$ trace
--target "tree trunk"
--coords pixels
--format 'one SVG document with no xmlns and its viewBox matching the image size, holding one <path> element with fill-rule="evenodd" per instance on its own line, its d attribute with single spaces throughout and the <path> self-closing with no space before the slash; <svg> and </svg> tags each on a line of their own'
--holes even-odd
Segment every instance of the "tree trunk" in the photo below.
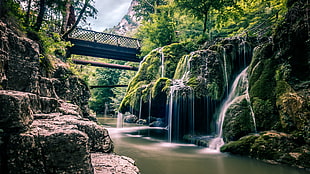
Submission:
<svg viewBox="0 0 310 174">
<path fill-rule="evenodd" d="M 45 4 L 45 0 L 40 0 L 40 6 L 39 13 L 37 19 L 37 21 L 34 27 L 35 31 L 39 31 L 43 22 L 44 18 L 44 16 L 46 9 Z"/>
<path fill-rule="evenodd" d="M 85 0 L 85 3 L 81 11 L 80 12 L 78 17 L 74 25 L 62 35 L 62 38 L 66 39 L 72 31 L 76 28 L 80 21 L 83 15 L 86 10 L 87 7 L 90 0 Z"/>
<path fill-rule="evenodd" d="M 0 0 L 0 17 L 2 17 L 3 13 L 3 7 L 4 3 L 3 5 L 3 0 Z"/>
<path fill-rule="evenodd" d="M 31 6 L 32 0 L 29 0 L 28 3 L 27 12 L 25 22 L 25 24 L 27 27 L 30 26 L 30 16 Z"/>
<path fill-rule="evenodd" d="M 71 5 L 70 0 L 67 0 L 66 3 L 66 10 L 64 14 L 63 12 L 63 19 L 62 23 L 61 34 L 65 33 L 67 29 L 68 25 L 68 21 L 70 13 L 70 7 Z"/>
<path fill-rule="evenodd" d="M 205 34 L 207 29 L 207 23 L 208 17 L 208 13 L 205 13 L 204 16 L 204 21 L 203 34 Z"/>
</svg>

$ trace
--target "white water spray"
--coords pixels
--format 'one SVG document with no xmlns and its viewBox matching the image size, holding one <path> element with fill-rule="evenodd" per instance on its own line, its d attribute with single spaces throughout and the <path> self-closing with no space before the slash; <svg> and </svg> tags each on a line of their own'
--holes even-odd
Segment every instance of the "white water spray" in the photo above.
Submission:
<svg viewBox="0 0 310 174">
<path fill-rule="evenodd" d="M 228 96 L 224 103 L 220 109 L 219 119 L 217 125 L 218 123 L 218 136 L 209 142 L 209 147 L 210 149 L 214 149 L 218 151 L 220 150 L 220 147 L 224 145 L 224 142 L 222 136 L 223 132 L 223 125 L 226 113 L 231 104 L 233 104 L 234 103 L 236 98 L 239 94 L 237 89 L 239 81 L 244 81 L 247 77 L 247 72 L 246 72 L 248 68 L 245 68 L 235 79 L 233 83 Z"/>
<path fill-rule="evenodd" d="M 223 55 L 224 61 L 223 59 L 224 63 L 224 72 L 226 84 L 226 88 L 227 94 L 228 95 L 229 86 L 228 81 L 227 66 L 226 53 L 226 49 L 227 48 L 223 47 Z"/>
<path fill-rule="evenodd" d="M 122 128 L 123 126 L 123 114 L 119 112 L 118 111 L 117 120 L 117 128 Z"/>
<path fill-rule="evenodd" d="M 165 62 L 165 57 L 163 52 L 163 48 L 165 47 L 161 47 L 159 50 L 159 52 L 161 55 L 161 77 L 164 77 L 165 69 L 164 60 Z"/>
</svg>

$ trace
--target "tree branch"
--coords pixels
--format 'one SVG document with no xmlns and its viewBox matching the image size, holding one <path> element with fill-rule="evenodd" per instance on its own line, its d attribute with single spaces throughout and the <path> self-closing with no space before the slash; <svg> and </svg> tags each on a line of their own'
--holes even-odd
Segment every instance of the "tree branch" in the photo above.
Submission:
<svg viewBox="0 0 310 174">
<path fill-rule="evenodd" d="M 87 7 L 90 0 L 85 0 L 85 3 L 81 11 L 80 12 L 78 17 L 74 25 L 67 31 L 62 35 L 62 38 L 66 39 L 71 32 L 76 28 L 80 21 L 83 16 L 84 12 L 85 12 Z"/>
</svg>

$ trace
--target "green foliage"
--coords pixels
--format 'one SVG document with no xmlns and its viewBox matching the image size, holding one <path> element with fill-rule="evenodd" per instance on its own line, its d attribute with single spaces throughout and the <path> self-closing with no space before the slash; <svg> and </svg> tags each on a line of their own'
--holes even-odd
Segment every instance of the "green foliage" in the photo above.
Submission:
<svg viewBox="0 0 310 174">
<path fill-rule="evenodd" d="M 75 14 L 81 13 L 82 25 L 87 23 L 86 21 L 87 17 L 95 17 L 98 11 L 94 7 L 94 0 L 83 0 L 85 1 L 73 0 L 20 0 L 16 1 L 12 0 L 5 0 L 3 3 L 3 7 L 0 15 L 5 16 L 10 22 L 14 21 L 20 25 L 22 29 L 27 30 L 33 30 L 37 31 L 41 30 L 42 32 L 51 33 L 55 32 L 60 34 L 62 27 L 67 26 L 68 20 L 66 22 L 66 18 L 70 10 L 66 7 L 70 7 L 70 4 L 74 8 Z M 83 5 L 87 5 L 86 10 L 82 12 Z M 69 2 L 69 6 L 65 5 Z"/>
<path fill-rule="evenodd" d="M 136 13 L 136 16 L 142 18 L 147 21 L 151 19 L 152 18 L 151 16 L 152 14 L 156 14 L 159 10 L 157 8 L 162 5 L 167 5 L 167 1 L 165 0 L 137 0 L 138 4 L 136 6 L 135 5 L 133 9 Z"/>
<path fill-rule="evenodd" d="M 237 34 L 245 34 L 249 36 L 255 36 L 262 37 L 269 36 L 276 25 L 280 21 L 282 21 L 283 17 L 287 10 L 286 5 L 286 0 L 254 0 L 256 1 L 238 0 L 234 6 L 229 7 L 225 7 L 225 10 L 219 11 L 215 10 L 213 18 L 217 21 L 215 27 L 214 33 L 218 36 L 231 36 Z"/>
<path fill-rule="evenodd" d="M 206 29 L 210 30 L 211 29 L 206 27 L 208 27 L 208 20 L 209 14 L 212 9 L 221 11 L 224 7 L 234 5 L 234 1 L 232 0 L 227 0 L 223 1 L 217 0 L 175 0 L 176 4 L 180 9 L 184 9 L 186 13 L 189 13 L 193 15 L 198 19 L 203 21 L 204 25 L 203 32 L 204 33 L 208 30 Z"/>
<path fill-rule="evenodd" d="M 109 104 L 112 103 L 112 99 L 110 98 L 115 97 L 115 96 L 111 88 L 98 88 L 92 90 L 92 97 L 89 102 L 90 109 L 91 109 L 97 113 L 104 113 L 105 109 L 105 104 Z M 118 84 L 118 82 L 120 74 L 120 70 L 110 69 L 106 69 L 100 68 L 102 69 L 97 68 L 96 71 L 97 80 L 96 80 L 98 85 L 111 85 Z"/>
<path fill-rule="evenodd" d="M 145 55 L 152 50 L 156 48 L 171 44 L 172 43 L 176 41 L 175 26 L 172 16 L 171 12 L 172 14 L 171 6 L 161 6 L 157 8 L 160 9 L 160 13 L 155 13 L 150 15 L 151 19 L 149 21 L 145 19 L 142 23 L 142 25 L 139 29 L 138 34 L 137 34 L 139 38 L 142 38 L 143 45 L 145 45 L 142 49 L 142 55 Z"/>
</svg>

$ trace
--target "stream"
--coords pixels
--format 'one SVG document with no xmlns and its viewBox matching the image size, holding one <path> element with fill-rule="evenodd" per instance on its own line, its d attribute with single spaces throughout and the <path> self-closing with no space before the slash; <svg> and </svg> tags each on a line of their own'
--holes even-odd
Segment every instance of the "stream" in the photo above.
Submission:
<svg viewBox="0 0 310 174">
<path fill-rule="evenodd" d="M 168 143 L 168 134 L 166 130 L 162 128 L 152 128 L 144 126 L 139 127 L 135 124 L 124 124 L 124 128 L 116 128 L 115 126 L 114 119 L 97 119 L 107 128 L 114 143 L 115 149 L 115 153 L 129 157 L 135 160 L 138 167 L 142 174 L 247 174 L 305 174 L 310 172 L 304 170 L 281 165 L 275 165 L 269 164 L 256 160 L 245 157 L 235 156 L 219 152 L 202 147 L 197 146 L 193 144 L 183 143 Z"/>
</svg>

